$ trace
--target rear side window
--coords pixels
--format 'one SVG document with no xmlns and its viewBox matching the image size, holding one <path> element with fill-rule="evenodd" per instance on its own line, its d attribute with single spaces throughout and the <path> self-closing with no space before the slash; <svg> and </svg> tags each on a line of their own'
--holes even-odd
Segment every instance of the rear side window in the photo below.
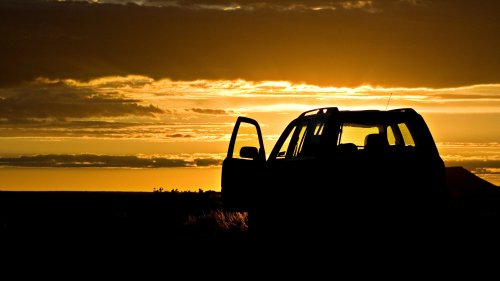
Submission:
<svg viewBox="0 0 500 281">
<path fill-rule="evenodd" d="M 405 146 L 415 146 L 415 142 L 410 131 L 405 123 L 400 123 L 399 122 L 398 127 L 401 133 L 404 143 Z"/>
<path fill-rule="evenodd" d="M 387 137 L 389 145 L 392 146 L 396 145 L 396 138 L 393 130 L 391 126 L 388 126 L 387 129 Z"/>
<path fill-rule="evenodd" d="M 296 140 L 294 143 L 292 155 L 292 157 L 296 157 L 302 153 L 303 145 L 304 145 L 307 128 L 307 123 L 303 123 L 298 129 L 298 135 L 296 136 Z"/>
<path fill-rule="evenodd" d="M 285 140 L 279 149 L 276 159 L 291 159 L 305 157 L 311 157 L 316 156 L 320 149 L 320 143 L 325 124 L 324 120 L 312 120 L 310 121 L 306 121 L 300 122 L 290 130 Z"/>
</svg>

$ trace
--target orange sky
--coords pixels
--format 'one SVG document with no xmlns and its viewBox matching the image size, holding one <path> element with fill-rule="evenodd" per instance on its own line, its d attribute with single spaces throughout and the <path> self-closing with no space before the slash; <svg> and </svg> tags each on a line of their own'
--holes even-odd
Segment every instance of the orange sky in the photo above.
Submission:
<svg viewBox="0 0 500 281">
<path fill-rule="evenodd" d="M 65 180 L 73 182 L 81 176 L 82 181 L 69 189 L 99 189 L 130 190 L 130 176 L 126 181 L 114 172 L 136 169 L 134 179 L 145 184 L 135 189 L 150 191 L 157 186 L 177 186 L 184 181 L 188 189 L 204 188 L 218 189 L 220 168 L 235 119 L 239 114 L 255 118 L 262 124 L 268 152 L 285 126 L 302 111 L 316 107 L 337 106 L 342 109 L 391 109 L 399 107 L 413 107 L 427 119 L 442 156 L 449 165 L 462 165 L 496 184 L 500 183 L 500 54 L 497 50 L 500 42 L 500 1 L 417 1 L 413 0 L 355 1 L 225 1 L 221 0 L 137 1 L 125 5 L 123 1 L 28 1 L 1 1 L 0 6 L 0 165 L 0 189 L 51 189 L 62 189 Z M 101 175 L 105 185 L 83 180 Z M 63 181 L 58 183 L 50 181 L 58 177 Z"/>
</svg>

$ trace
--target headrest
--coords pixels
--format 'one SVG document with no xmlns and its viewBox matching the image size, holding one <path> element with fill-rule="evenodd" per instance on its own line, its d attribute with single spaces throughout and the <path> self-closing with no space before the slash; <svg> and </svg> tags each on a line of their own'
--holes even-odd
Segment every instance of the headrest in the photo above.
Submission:
<svg viewBox="0 0 500 281">
<path fill-rule="evenodd" d="M 367 149 L 377 149 L 384 148 L 388 146 L 388 142 L 386 137 L 384 135 L 378 134 L 370 134 L 365 137 L 365 141 L 364 148 Z"/>
</svg>

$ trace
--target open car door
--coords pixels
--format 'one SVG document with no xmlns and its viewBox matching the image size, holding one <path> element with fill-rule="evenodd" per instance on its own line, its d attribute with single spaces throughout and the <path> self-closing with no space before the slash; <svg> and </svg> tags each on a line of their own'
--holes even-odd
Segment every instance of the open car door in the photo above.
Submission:
<svg viewBox="0 0 500 281">
<path fill-rule="evenodd" d="M 238 117 L 231 138 L 227 154 L 222 166 L 222 175 L 221 184 L 222 202 L 224 209 L 232 211 L 247 211 L 257 195 L 258 187 L 263 185 L 262 178 L 266 161 L 265 151 L 261 131 L 258 122 L 252 119 L 244 117 Z"/>
</svg>

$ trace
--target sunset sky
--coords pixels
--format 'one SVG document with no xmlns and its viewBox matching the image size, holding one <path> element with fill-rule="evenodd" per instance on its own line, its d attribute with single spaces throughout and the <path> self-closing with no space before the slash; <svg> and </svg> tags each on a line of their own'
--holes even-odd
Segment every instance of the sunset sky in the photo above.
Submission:
<svg viewBox="0 0 500 281">
<path fill-rule="evenodd" d="M 400 107 L 412 107 L 422 114 L 430 127 L 442 157 L 448 166 L 463 166 L 496 185 L 500 184 L 500 1 L 424 0 L 321 1 L 317 0 L 234 1 L 214 0 L 98 0 L 92 1 L 0 0 L 0 190 L 124 190 L 151 191 L 155 188 L 220 190 L 220 170 L 234 122 L 239 115 L 255 118 L 261 123 L 268 152 L 286 125 L 303 111 L 317 107 L 336 106 L 342 109 L 392 109 Z"/>
</svg>

